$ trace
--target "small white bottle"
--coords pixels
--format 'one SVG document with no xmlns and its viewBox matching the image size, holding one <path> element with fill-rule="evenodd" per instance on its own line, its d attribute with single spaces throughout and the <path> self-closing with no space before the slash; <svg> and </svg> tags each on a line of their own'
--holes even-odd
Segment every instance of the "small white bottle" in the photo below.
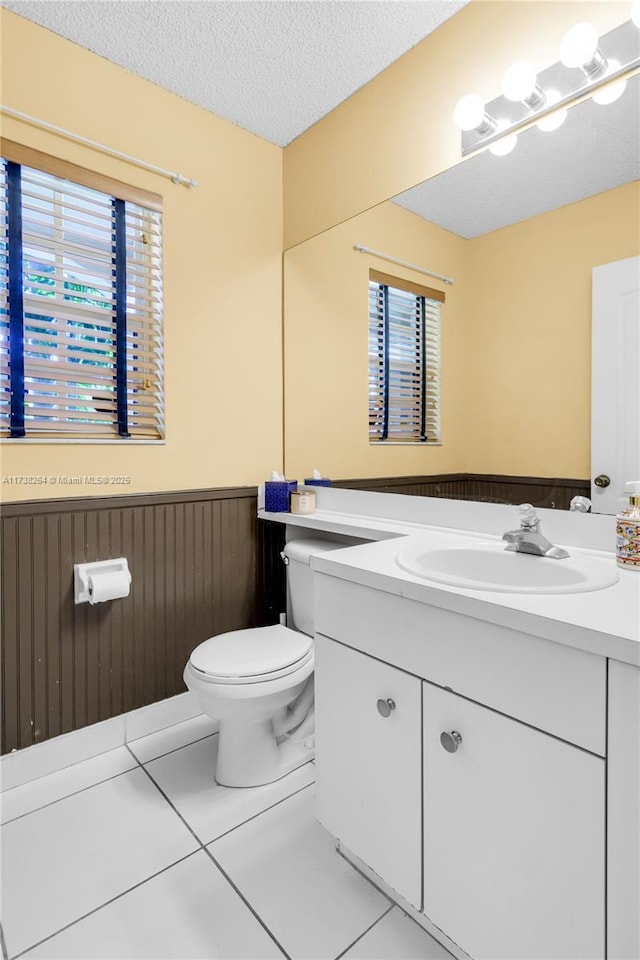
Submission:
<svg viewBox="0 0 640 960">
<path fill-rule="evenodd" d="M 629 506 L 620 512 L 616 518 L 616 557 L 618 565 L 627 569 L 635 569 L 640 570 L 640 481 L 633 481 L 625 484 L 625 490 L 629 492 Z"/>
</svg>

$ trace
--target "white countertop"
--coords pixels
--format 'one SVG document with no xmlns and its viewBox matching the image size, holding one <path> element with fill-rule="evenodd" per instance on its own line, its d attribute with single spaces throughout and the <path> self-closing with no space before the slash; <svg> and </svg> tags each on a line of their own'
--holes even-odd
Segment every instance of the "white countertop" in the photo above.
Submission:
<svg viewBox="0 0 640 960">
<path fill-rule="evenodd" d="M 327 533 L 344 535 L 369 541 L 393 539 L 421 532 L 425 529 L 425 523 L 385 519 L 373 516 L 347 514 L 338 512 L 318 510 L 312 514 L 300 515 L 285 513 L 271 513 L 261 510 L 257 513 L 260 519 L 269 520 L 305 529 L 322 531 Z"/>
<path fill-rule="evenodd" d="M 401 546 L 424 545 L 440 547 L 500 540 L 495 528 L 504 530 L 514 526 L 511 509 L 502 505 L 459 503 L 456 511 L 453 501 L 443 501 L 444 509 L 439 512 L 437 498 L 412 498 L 341 490 L 318 499 L 322 507 L 338 503 L 343 510 L 320 509 L 308 515 L 258 513 L 261 518 L 287 524 L 291 528 L 350 536 L 371 542 L 349 547 L 312 558 L 312 566 L 316 571 L 537 636 L 573 647 L 640 666 L 640 571 L 618 569 L 620 579 L 613 586 L 598 590 L 567 594 L 528 594 L 473 590 L 429 581 L 401 569 L 394 560 Z M 576 517 L 560 511 L 540 510 L 545 534 L 557 545 L 568 547 L 572 554 L 595 556 L 615 566 L 615 553 L 585 548 L 582 543 L 601 545 L 613 528 L 613 517 Z M 441 513 L 443 521 L 458 526 L 458 516 L 477 529 L 467 530 L 426 522 Z M 413 501 L 405 506 L 425 519 L 408 520 L 397 501 Z M 386 498 L 391 498 L 396 518 L 384 517 Z M 377 516 L 355 513 L 356 508 L 364 506 L 375 509 Z M 565 535 L 563 541 L 551 535 L 552 522 Z M 355 511 L 343 512 L 346 503 Z M 430 504 L 415 504 L 426 499 Z"/>
</svg>

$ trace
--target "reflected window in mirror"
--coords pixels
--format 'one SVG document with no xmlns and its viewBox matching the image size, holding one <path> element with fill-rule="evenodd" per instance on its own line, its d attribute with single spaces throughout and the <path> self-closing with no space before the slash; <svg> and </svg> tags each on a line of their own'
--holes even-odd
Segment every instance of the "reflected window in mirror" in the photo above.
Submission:
<svg viewBox="0 0 640 960">
<path fill-rule="evenodd" d="M 440 418 L 440 344 L 441 310 L 446 296 L 442 292 L 371 269 L 369 284 L 369 443 L 441 443 Z"/>
</svg>

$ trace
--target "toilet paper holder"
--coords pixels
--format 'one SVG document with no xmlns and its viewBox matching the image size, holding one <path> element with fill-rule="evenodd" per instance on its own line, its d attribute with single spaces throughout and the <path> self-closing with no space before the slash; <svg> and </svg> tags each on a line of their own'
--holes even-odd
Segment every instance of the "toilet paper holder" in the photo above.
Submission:
<svg viewBox="0 0 640 960">
<path fill-rule="evenodd" d="M 131 576 L 126 557 L 99 561 L 74 564 L 74 601 L 76 605 L 81 603 L 92 602 L 91 582 L 93 578 L 97 578 L 105 574 L 124 574 L 129 584 L 131 583 Z"/>
</svg>

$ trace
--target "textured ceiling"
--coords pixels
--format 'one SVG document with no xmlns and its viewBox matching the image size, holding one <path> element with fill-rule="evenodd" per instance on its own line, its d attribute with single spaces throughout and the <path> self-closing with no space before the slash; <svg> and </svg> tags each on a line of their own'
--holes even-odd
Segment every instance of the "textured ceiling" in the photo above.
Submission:
<svg viewBox="0 0 640 960">
<path fill-rule="evenodd" d="M 513 152 L 504 157 L 496 157 L 487 151 L 400 195 L 393 201 L 409 210 L 463 237 L 472 238 L 633 181 L 640 177 L 640 76 L 631 80 L 621 98 L 609 106 L 599 106 L 590 99 L 571 109 L 563 126 L 555 132 L 545 133 L 533 128 L 521 135 Z"/>
<path fill-rule="evenodd" d="M 282 147 L 290 142 L 468 3 L 428 0 L 185 0 L 2 0 L 5 7 Z"/>
</svg>

